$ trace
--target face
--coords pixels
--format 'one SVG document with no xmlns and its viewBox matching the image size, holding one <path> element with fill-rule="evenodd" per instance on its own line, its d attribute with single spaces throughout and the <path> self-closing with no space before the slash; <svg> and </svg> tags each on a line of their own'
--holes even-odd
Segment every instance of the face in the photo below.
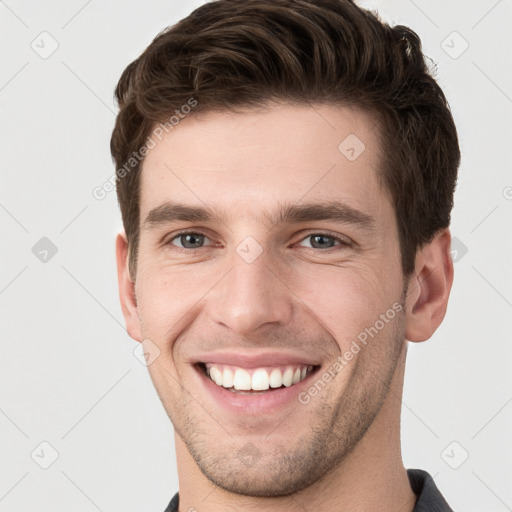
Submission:
<svg viewBox="0 0 512 512">
<path fill-rule="evenodd" d="M 157 355 L 148 370 L 175 429 L 203 474 L 222 489 L 253 496 L 278 496 L 295 492 L 317 481 L 349 454 L 372 424 L 385 400 L 405 341 L 404 288 L 395 216 L 392 204 L 377 180 L 380 159 L 377 126 L 369 115 L 354 109 L 330 106 L 294 106 L 281 104 L 262 110 L 239 113 L 205 113 L 186 118 L 146 156 L 141 176 L 139 256 L 135 286 L 136 307 L 127 324 L 133 338 L 143 340 L 149 353 Z"/>
</svg>

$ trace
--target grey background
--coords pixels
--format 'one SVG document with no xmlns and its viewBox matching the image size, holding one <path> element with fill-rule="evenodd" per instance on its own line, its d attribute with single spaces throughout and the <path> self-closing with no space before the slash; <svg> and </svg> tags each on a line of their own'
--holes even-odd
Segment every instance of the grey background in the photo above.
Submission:
<svg viewBox="0 0 512 512">
<path fill-rule="evenodd" d="M 0 511 L 79 511 L 162 510 L 178 487 L 171 424 L 157 398 L 144 365 L 133 354 L 137 344 L 127 336 L 118 300 L 113 239 L 121 224 L 114 191 L 100 202 L 91 193 L 113 173 L 108 145 L 116 110 L 111 96 L 123 68 L 147 46 L 158 31 L 189 13 L 200 1 L 152 1 L 140 2 L 85 0 L 35 2 L 0 0 L 0 108 L 1 174 L 0 203 L 1 242 L 0 289 Z M 406 466 L 429 470 L 455 511 L 512 511 L 512 407 L 511 362 L 512 294 L 511 252 L 512 180 L 510 149 L 512 138 L 511 0 L 460 1 L 392 0 L 360 3 L 378 9 L 384 20 L 412 27 L 422 38 L 425 53 L 438 63 L 437 77 L 449 100 L 459 132 L 463 156 L 453 218 L 455 279 L 446 319 L 430 341 L 409 346 L 402 418 L 403 458 Z"/>
</svg>

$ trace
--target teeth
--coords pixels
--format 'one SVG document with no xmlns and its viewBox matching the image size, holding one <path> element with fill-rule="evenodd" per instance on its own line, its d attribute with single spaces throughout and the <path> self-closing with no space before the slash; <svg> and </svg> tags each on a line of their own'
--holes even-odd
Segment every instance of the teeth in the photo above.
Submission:
<svg viewBox="0 0 512 512">
<path fill-rule="evenodd" d="M 291 368 L 287 368 L 283 375 L 283 385 L 287 387 L 289 387 L 292 385 L 293 379 L 293 371 Z"/>
<path fill-rule="evenodd" d="M 251 378 L 250 374 L 246 371 L 242 369 L 238 368 L 235 372 L 233 385 L 236 390 L 251 390 Z M 220 384 L 222 386 L 222 378 Z M 219 385 L 218 381 L 215 382 Z"/>
<path fill-rule="evenodd" d="M 289 366 L 269 369 L 263 368 L 248 370 L 242 368 L 218 364 L 206 363 L 206 371 L 212 381 L 225 388 L 232 388 L 239 391 L 265 391 L 271 388 L 289 387 L 305 379 L 313 369 L 312 365 Z"/>
<path fill-rule="evenodd" d="M 252 376 L 252 390 L 265 390 L 269 389 L 269 375 L 265 369 L 257 369 Z"/>
<path fill-rule="evenodd" d="M 274 388 L 278 388 L 282 386 L 283 384 L 282 379 L 282 375 L 281 371 L 277 368 L 276 368 L 271 371 L 270 375 L 269 380 L 270 387 Z"/>
<path fill-rule="evenodd" d="M 222 385 L 223 378 L 222 374 L 218 368 L 214 367 L 211 368 L 211 373 L 210 375 L 212 379 L 218 385 Z"/>
<path fill-rule="evenodd" d="M 224 387 L 228 388 L 233 387 L 234 381 L 234 374 L 232 370 L 228 368 L 225 368 L 223 372 L 222 383 L 223 387 Z"/>
</svg>

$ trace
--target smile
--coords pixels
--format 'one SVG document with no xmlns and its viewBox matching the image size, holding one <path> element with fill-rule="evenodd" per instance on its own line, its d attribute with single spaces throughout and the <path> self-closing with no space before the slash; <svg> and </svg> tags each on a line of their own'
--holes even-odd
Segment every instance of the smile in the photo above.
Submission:
<svg viewBox="0 0 512 512">
<path fill-rule="evenodd" d="M 217 386 L 225 388 L 232 392 L 245 394 L 262 393 L 279 389 L 291 387 L 307 378 L 310 374 L 316 370 L 317 365 L 299 365 L 295 364 L 254 368 L 244 368 L 227 364 L 211 363 L 199 363 L 199 366 L 202 370 Z"/>
</svg>

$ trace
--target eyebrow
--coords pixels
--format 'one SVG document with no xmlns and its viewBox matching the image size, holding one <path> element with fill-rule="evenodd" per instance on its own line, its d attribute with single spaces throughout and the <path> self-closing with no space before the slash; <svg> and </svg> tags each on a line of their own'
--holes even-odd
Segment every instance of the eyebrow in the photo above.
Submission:
<svg viewBox="0 0 512 512">
<path fill-rule="evenodd" d="M 291 224 L 311 221 L 328 220 L 344 224 L 353 225 L 369 232 L 375 231 L 376 225 L 375 218 L 340 201 L 330 201 L 319 203 L 292 203 L 280 204 L 274 212 L 264 212 L 262 217 L 272 225 L 287 223 Z M 225 210 L 198 206 L 192 206 L 170 201 L 151 209 L 143 223 L 143 230 L 147 230 L 179 221 L 191 222 L 226 223 L 227 215 Z"/>
</svg>

